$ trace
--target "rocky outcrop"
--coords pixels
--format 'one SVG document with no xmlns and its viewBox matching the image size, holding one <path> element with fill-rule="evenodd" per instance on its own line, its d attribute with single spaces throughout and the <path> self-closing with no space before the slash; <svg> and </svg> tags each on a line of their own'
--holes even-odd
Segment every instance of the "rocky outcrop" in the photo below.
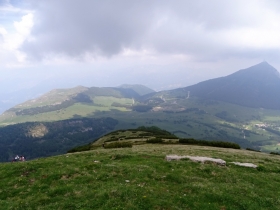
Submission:
<svg viewBox="0 0 280 210">
<path fill-rule="evenodd" d="M 255 168 L 259 167 L 257 165 L 250 163 L 246 163 L 234 162 L 230 162 L 236 165 L 246 167 Z"/>
<path fill-rule="evenodd" d="M 212 162 L 218 165 L 224 166 L 226 165 L 226 161 L 222 160 L 223 159 L 218 159 L 206 157 L 194 156 L 185 156 L 171 155 L 167 155 L 165 159 L 168 161 L 175 160 L 185 159 L 189 159 L 195 162 L 199 162 L 203 163 L 208 162 Z"/>
<path fill-rule="evenodd" d="M 221 159 L 212 158 L 208 157 L 194 156 L 184 156 L 172 155 L 168 155 L 164 158 L 168 161 L 177 160 L 185 159 L 189 159 L 195 162 L 199 162 L 203 163 L 208 162 L 212 162 L 218 165 L 225 166 L 227 162 Z M 258 166 L 254 164 L 250 163 L 233 162 L 229 162 L 231 163 L 240 166 L 253 168 L 257 168 Z"/>
</svg>

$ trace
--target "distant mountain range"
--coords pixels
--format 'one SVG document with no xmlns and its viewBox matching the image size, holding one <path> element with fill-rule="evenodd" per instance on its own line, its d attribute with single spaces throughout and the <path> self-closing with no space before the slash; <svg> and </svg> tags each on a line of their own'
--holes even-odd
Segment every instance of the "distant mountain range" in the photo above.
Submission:
<svg viewBox="0 0 280 210">
<path fill-rule="evenodd" d="M 80 86 L 75 88 L 54 90 L 38 98 L 26 102 L 16 106 L 7 111 L 16 111 L 18 114 L 23 113 L 34 114 L 34 109 L 40 107 L 40 111 L 36 113 L 64 108 L 78 102 L 87 103 L 93 103 L 93 98 L 97 96 L 109 96 L 119 98 L 132 98 L 142 102 L 146 100 L 165 95 L 184 98 L 197 97 L 204 99 L 214 100 L 237 104 L 243 106 L 258 108 L 276 109 L 280 109 L 280 75 L 277 70 L 266 62 L 263 62 L 249 68 L 240 70 L 230 75 L 201 82 L 191 86 L 165 91 L 156 92 L 149 88 L 142 85 L 130 85 L 126 84 L 118 87 L 102 87 L 104 88 L 94 87 L 89 88 Z M 29 108 L 29 111 L 24 110 Z"/>
<path fill-rule="evenodd" d="M 52 121 L 70 119 L 74 117 L 92 117 L 101 112 L 116 111 L 137 111 L 141 112 L 154 111 L 169 111 L 174 112 L 183 111 L 187 108 L 185 105 L 178 103 L 178 100 L 184 100 L 197 99 L 218 101 L 248 107 L 280 110 L 280 75 L 278 71 L 266 62 L 263 62 L 249 68 L 240 70 L 230 75 L 205 81 L 191 86 L 165 91 L 156 92 L 149 88 L 142 85 L 130 85 L 126 84 L 118 87 L 86 87 L 80 86 L 68 89 L 59 89 L 53 90 L 35 99 L 27 101 L 12 108 L 0 115 L 0 124 L 5 125 L 30 121 Z"/>
<path fill-rule="evenodd" d="M 93 100 L 95 98 L 102 97 L 125 98 L 130 99 L 130 105 L 134 99 L 138 99 L 145 94 L 154 93 L 155 91 L 149 88 L 142 85 L 122 85 L 118 87 L 93 87 L 89 88 L 81 86 L 78 86 L 74 88 L 64 89 L 56 89 L 49 92 L 35 99 L 29 100 L 12 108 L 8 110 L 3 114 L 13 112 L 18 116 L 21 115 L 33 115 L 60 110 L 71 106 L 77 103 L 83 103 L 89 105 L 97 104 L 98 102 Z"/>
<path fill-rule="evenodd" d="M 19 128 L 17 124 L 29 122 L 44 123 L 48 123 L 48 129 L 56 127 L 55 122 L 69 120 L 82 120 L 93 119 L 100 120 L 109 118 L 116 121 L 116 125 L 107 128 L 106 132 L 118 129 L 136 128 L 140 126 L 157 126 L 181 137 L 209 140 L 230 141 L 240 144 L 244 148 L 248 147 L 268 151 L 277 151 L 280 144 L 280 77 L 278 71 L 265 61 L 249 68 L 241 70 L 227 76 L 209 80 L 188 87 L 156 92 L 149 88 L 142 85 L 122 85 L 118 87 L 86 87 L 80 86 L 69 89 L 55 89 L 39 97 L 14 106 L 0 115 L 0 126 L 4 127 L 10 125 L 8 130 L 0 130 L 0 136 L 2 132 L 10 132 L 4 139 L 14 139 L 14 134 L 9 131 Z M 49 147 L 48 141 L 59 147 L 62 137 L 55 143 L 50 136 L 35 137 L 28 139 L 32 142 L 35 138 L 37 143 L 45 142 L 42 147 Z M 13 143 L 9 141 L 1 142 L 0 137 L 0 146 L 4 148 L 13 148 Z M 74 131 L 83 134 L 83 128 L 75 127 Z M 88 143 L 89 138 L 85 138 L 84 142 L 80 141 L 79 144 Z M 67 126 L 59 132 L 64 134 Z M 74 139 L 70 145 L 76 145 Z M 26 134 L 22 134 L 24 140 Z M 50 155 L 44 152 L 44 156 Z M 12 150 L 10 154 L 14 154 Z"/>
</svg>

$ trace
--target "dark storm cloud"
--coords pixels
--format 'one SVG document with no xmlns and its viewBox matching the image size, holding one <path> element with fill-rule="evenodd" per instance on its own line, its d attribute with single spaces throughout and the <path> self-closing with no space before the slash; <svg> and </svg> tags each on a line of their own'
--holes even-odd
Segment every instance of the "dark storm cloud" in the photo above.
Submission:
<svg viewBox="0 0 280 210">
<path fill-rule="evenodd" d="M 156 50 L 159 53 L 182 54 L 188 54 L 194 56 L 198 56 L 202 59 L 209 56 L 218 56 L 224 53 L 229 54 L 232 49 L 235 55 L 237 50 L 228 45 L 227 40 L 223 40 L 219 35 L 223 31 L 250 26 L 258 26 L 260 18 L 256 18 L 256 14 L 254 10 L 256 1 L 244 1 L 239 0 L 233 1 L 214 0 L 210 1 L 202 0 L 191 1 L 183 0 L 170 1 L 164 0 L 144 0 L 140 1 L 122 0 L 115 1 L 111 0 L 96 1 L 88 0 L 81 1 L 75 0 L 71 1 L 63 0 L 35 1 L 30 1 L 35 12 L 34 17 L 34 26 L 31 32 L 32 38 L 22 44 L 21 50 L 25 52 L 31 57 L 41 59 L 50 54 L 58 54 L 67 55 L 73 57 L 81 57 L 88 52 L 96 55 L 111 56 L 119 53 L 125 48 L 136 50 L 144 48 Z M 269 1 L 272 8 L 278 7 L 276 1 Z M 264 1 L 257 1 L 261 5 Z"/>
</svg>

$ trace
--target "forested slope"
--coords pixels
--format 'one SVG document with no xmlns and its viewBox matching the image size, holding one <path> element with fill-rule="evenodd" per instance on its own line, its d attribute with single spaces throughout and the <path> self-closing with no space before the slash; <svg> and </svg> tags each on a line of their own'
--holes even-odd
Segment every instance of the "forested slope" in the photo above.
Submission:
<svg viewBox="0 0 280 210">
<path fill-rule="evenodd" d="M 114 128 L 118 121 L 111 118 L 103 118 L 95 119 L 83 118 L 81 119 L 74 119 L 52 122 L 31 122 L 12 125 L 0 128 L 0 161 L 3 162 L 11 160 L 16 155 L 24 155 L 27 159 L 31 159 L 39 157 L 50 156 L 64 153 L 71 148 L 75 147 L 75 146 L 91 142 L 95 139 L 114 129 Z"/>
</svg>

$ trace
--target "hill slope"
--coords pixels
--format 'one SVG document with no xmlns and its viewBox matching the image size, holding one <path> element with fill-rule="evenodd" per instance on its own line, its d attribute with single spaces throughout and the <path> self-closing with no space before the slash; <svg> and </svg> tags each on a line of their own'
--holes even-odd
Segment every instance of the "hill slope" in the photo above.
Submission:
<svg viewBox="0 0 280 210">
<path fill-rule="evenodd" d="M 2 125 L 5 125 L 30 121 L 52 121 L 68 119 L 75 117 L 86 117 L 93 114 L 94 112 L 98 112 L 114 110 L 125 111 L 130 110 L 135 100 L 139 98 L 141 94 L 153 92 L 153 90 L 141 85 L 125 85 L 117 88 L 111 87 L 98 88 L 100 87 L 93 87 L 89 88 L 81 86 L 69 89 L 57 89 L 49 92 L 38 98 L 27 101 L 12 108 L 4 112 L 0 117 L 0 121 Z"/>
<path fill-rule="evenodd" d="M 241 150 L 178 145 L 148 145 L 140 145 L 127 149 L 100 149 L 82 153 L 76 153 L 24 162 L 10 164 L 0 164 L 0 204 L 2 209 L 86 209 L 191 209 L 196 210 L 207 209 L 211 210 L 222 209 L 232 210 L 243 209 L 252 210 L 279 209 L 280 167 L 280 157 Z M 169 162 L 163 158 L 170 154 L 213 157 L 222 159 L 227 162 L 226 166 L 220 166 L 213 164 L 203 164 L 185 160 Z M 259 166 L 257 169 L 247 168 L 234 165 L 230 162 L 244 162 L 253 163 Z"/>
</svg>

